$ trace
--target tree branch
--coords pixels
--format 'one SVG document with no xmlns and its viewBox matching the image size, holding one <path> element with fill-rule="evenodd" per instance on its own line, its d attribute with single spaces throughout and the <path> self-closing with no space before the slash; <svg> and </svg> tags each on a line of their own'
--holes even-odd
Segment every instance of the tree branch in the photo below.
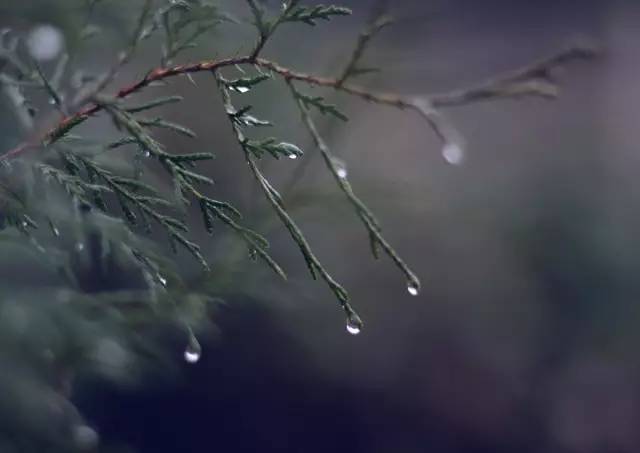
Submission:
<svg viewBox="0 0 640 453">
<path fill-rule="evenodd" d="M 476 102 L 511 97 L 536 96 L 550 98 L 557 96 L 557 87 L 551 77 L 552 70 L 567 63 L 594 57 L 598 52 L 591 46 L 575 45 L 547 57 L 501 76 L 496 77 L 467 88 L 444 93 L 421 96 L 406 96 L 395 93 L 379 93 L 352 84 L 342 84 L 340 78 L 326 78 L 295 71 L 269 60 L 245 56 L 216 60 L 210 60 L 164 68 L 158 68 L 151 71 L 139 81 L 118 91 L 115 96 L 116 99 L 124 99 L 155 82 L 179 75 L 216 70 L 223 67 L 237 65 L 252 64 L 278 74 L 287 80 L 296 80 L 312 85 L 331 88 L 373 103 L 390 106 L 403 110 L 412 110 L 428 121 L 439 136 L 446 136 L 450 128 L 443 125 L 434 109 L 464 105 Z M 73 128 L 82 123 L 103 109 L 98 103 L 91 103 L 74 114 L 66 117 L 50 130 L 36 143 L 24 143 L 0 156 L 0 162 L 13 158 L 31 149 L 50 144 L 56 141 Z"/>
</svg>

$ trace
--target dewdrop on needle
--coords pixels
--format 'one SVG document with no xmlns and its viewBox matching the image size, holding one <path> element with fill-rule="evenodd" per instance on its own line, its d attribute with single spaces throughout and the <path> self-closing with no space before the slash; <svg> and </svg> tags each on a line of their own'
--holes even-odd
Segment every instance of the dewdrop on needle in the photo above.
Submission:
<svg viewBox="0 0 640 453">
<path fill-rule="evenodd" d="M 361 331 L 363 326 L 363 322 L 357 314 L 353 312 L 348 315 L 346 327 L 346 331 L 352 335 L 358 335 Z"/>
<path fill-rule="evenodd" d="M 201 346 L 193 334 L 189 340 L 189 342 L 186 347 L 184 351 L 184 358 L 187 363 L 193 364 L 197 363 L 200 359 L 202 354 L 202 350 Z"/>
</svg>

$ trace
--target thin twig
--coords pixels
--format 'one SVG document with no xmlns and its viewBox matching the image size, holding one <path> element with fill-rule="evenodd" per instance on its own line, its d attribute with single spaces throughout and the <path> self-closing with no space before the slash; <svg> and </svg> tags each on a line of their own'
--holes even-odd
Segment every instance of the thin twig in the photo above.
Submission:
<svg viewBox="0 0 640 453">
<path fill-rule="evenodd" d="M 99 93 L 105 89 L 112 80 L 116 77 L 119 72 L 132 58 L 144 34 L 146 21 L 151 10 L 153 4 L 152 0 L 146 0 L 141 10 L 131 42 L 125 51 L 120 53 L 115 64 L 113 64 L 105 74 L 101 76 L 97 82 L 89 88 L 80 92 L 74 100 L 74 106 L 79 106 L 94 98 Z"/>
<path fill-rule="evenodd" d="M 376 17 L 374 17 L 370 24 L 359 34 L 355 47 L 342 75 L 338 80 L 337 86 L 343 85 L 348 78 L 362 72 L 371 72 L 367 69 L 359 68 L 358 66 L 368 45 L 375 35 L 392 23 L 392 19 L 388 16 L 382 13 Z"/>
<path fill-rule="evenodd" d="M 385 93 L 373 92 L 362 87 L 354 85 L 340 84 L 340 79 L 320 77 L 293 71 L 274 62 L 262 59 L 258 59 L 256 63 L 260 66 L 272 70 L 287 79 L 298 80 L 313 85 L 336 89 L 371 102 L 387 105 L 401 109 L 406 109 L 419 111 L 423 108 L 414 101 L 418 98 L 428 100 L 431 105 L 436 108 L 458 106 L 480 101 L 492 100 L 497 98 L 527 96 L 555 97 L 557 93 L 551 91 L 548 85 L 553 85 L 550 72 L 555 68 L 573 61 L 592 58 L 598 53 L 592 46 L 578 45 L 557 52 L 547 57 L 501 76 L 496 77 L 467 88 L 444 93 L 421 96 L 408 97 L 392 93 Z"/>
</svg>

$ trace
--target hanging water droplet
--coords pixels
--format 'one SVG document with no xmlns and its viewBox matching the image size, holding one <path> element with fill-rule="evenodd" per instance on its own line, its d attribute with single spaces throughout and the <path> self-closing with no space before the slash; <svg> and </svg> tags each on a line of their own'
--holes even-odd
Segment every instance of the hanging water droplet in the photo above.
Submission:
<svg viewBox="0 0 640 453">
<path fill-rule="evenodd" d="M 83 242 L 79 241 L 77 243 L 76 241 L 75 247 L 76 251 L 80 252 L 83 251 L 85 246 Z"/>
<path fill-rule="evenodd" d="M 144 153 L 144 157 L 148 157 L 147 158 L 151 156 L 151 154 L 149 150 L 145 150 Z"/>
<path fill-rule="evenodd" d="M 48 102 L 50 105 L 54 105 L 56 104 L 56 100 L 52 97 L 51 96 L 48 100 Z"/>
<path fill-rule="evenodd" d="M 28 227 L 28 223 L 26 221 L 22 221 L 21 226 L 22 224 L 22 228 L 26 229 Z"/>
<path fill-rule="evenodd" d="M 198 362 L 202 354 L 202 350 L 201 346 L 195 337 L 195 336 L 191 335 L 188 344 L 185 349 L 184 353 L 184 357 L 185 361 L 191 364 Z"/>
<path fill-rule="evenodd" d="M 294 153 L 292 153 L 288 155 L 289 158 L 293 160 L 298 158 L 298 155 Z"/>
<path fill-rule="evenodd" d="M 158 273 L 157 278 L 158 280 L 163 287 L 166 287 L 167 285 L 167 279 L 161 275 L 159 274 Z"/>
<path fill-rule="evenodd" d="M 461 164 L 464 158 L 464 151 L 461 146 L 457 144 L 452 142 L 448 142 L 443 146 L 442 151 L 442 155 L 448 163 L 453 165 L 457 165 Z"/>
<path fill-rule="evenodd" d="M 354 312 L 353 312 L 348 315 L 346 329 L 351 335 L 356 335 L 360 333 L 363 327 L 363 323 L 359 316 Z"/>
<path fill-rule="evenodd" d="M 354 325 L 348 323 L 346 327 L 347 330 L 350 334 L 355 335 L 359 334 L 361 330 L 358 326 Z"/>
<path fill-rule="evenodd" d="M 60 29 L 48 24 L 43 24 L 37 26 L 30 30 L 26 40 L 26 44 L 28 52 L 35 60 L 42 61 L 49 61 L 55 59 L 63 50 L 65 43 L 64 36 Z"/>
<path fill-rule="evenodd" d="M 420 286 L 419 282 L 415 281 L 409 281 L 407 285 L 407 290 L 411 296 L 416 296 L 419 294 Z"/>
</svg>

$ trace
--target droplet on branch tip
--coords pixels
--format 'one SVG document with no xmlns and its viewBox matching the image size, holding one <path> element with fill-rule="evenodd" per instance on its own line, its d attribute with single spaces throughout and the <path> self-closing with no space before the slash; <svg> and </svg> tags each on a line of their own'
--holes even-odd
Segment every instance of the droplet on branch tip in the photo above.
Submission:
<svg viewBox="0 0 640 453">
<path fill-rule="evenodd" d="M 348 315 L 346 327 L 347 332 L 353 335 L 358 335 L 361 331 L 363 327 L 363 323 L 360 317 L 355 313 L 353 312 Z"/>
<path fill-rule="evenodd" d="M 461 164 L 464 159 L 464 151 L 461 146 L 452 142 L 448 142 L 443 145 L 442 151 L 442 155 L 447 162 L 452 165 L 457 165 Z"/>
<path fill-rule="evenodd" d="M 200 344 L 195 336 L 191 335 L 188 343 L 184 351 L 184 358 L 187 363 L 193 364 L 197 363 L 200 359 L 202 354 L 202 349 Z"/>
</svg>

